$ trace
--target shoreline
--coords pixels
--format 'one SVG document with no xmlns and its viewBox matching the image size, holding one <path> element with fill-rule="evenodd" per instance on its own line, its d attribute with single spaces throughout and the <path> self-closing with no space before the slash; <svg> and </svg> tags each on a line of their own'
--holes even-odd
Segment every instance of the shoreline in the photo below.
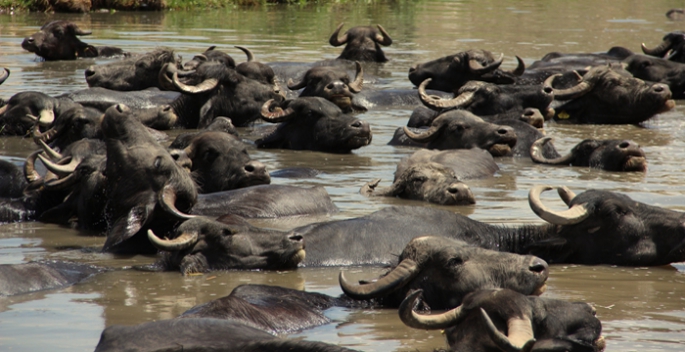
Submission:
<svg viewBox="0 0 685 352">
<path fill-rule="evenodd" d="M 116 11 L 169 11 L 199 9 L 209 9 L 224 8 L 234 6 L 260 6 L 274 4 L 307 4 L 325 2 L 329 1 L 289 0 L 0 0 L 0 14 L 13 14 L 23 12 L 69 13 L 109 12 Z M 355 2 L 351 0 L 342 2 Z"/>
</svg>

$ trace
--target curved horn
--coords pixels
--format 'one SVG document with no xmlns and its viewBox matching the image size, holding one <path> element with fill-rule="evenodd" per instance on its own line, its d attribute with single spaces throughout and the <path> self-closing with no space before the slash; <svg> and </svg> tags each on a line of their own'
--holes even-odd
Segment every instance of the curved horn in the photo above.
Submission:
<svg viewBox="0 0 685 352">
<path fill-rule="evenodd" d="M 554 96 L 554 99 L 563 100 L 570 100 L 581 96 L 593 89 L 593 85 L 586 81 L 582 80 L 575 86 L 567 89 L 558 89 L 552 88 Z M 553 82 L 555 78 L 563 74 L 556 74 L 547 78 L 544 83 L 545 86 L 553 87 Z M 575 70 L 576 75 L 580 77 L 580 75 Z"/>
<path fill-rule="evenodd" d="M 540 194 L 545 191 L 552 190 L 554 187 L 538 185 L 533 187 L 529 193 L 529 204 L 534 213 L 538 215 L 542 219 L 552 224 L 559 225 L 572 225 L 581 222 L 588 217 L 590 213 L 585 204 L 575 205 L 566 211 L 560 212 L 556 212 L 549 209 L 540 201 Z"/>
<path fill-rule="evenodd" d="M 532 326 L 532 323 L 529 317 L 517 318 L 512 318 L 507 321 L 507 328 L 509 336 L 506 336 L 497 329 L 487 313 L 483 308 L 480 308 L 481 313 L 481 317 L 487 328 L 487 332 L 493 341 L 502 351 L 509 352 L 526 352 L 531 350 L 535 342 Z"/>
<path fill-rule="evenodd" d="M 422 102 L 426 105 L 432 108 L 438 109 L 453 108 L 457 108 L 465 106 L 469 104 L 473 101 L 475 94 L 471 91 L 464 92 L 455 97 L 451 99 L 444 99 L 434 96 L 426 94 L 425 87 L 429 84 L 432 79 L 428 78 L 421 83 L 418 88 L 419 96 Z"/>
<path fill-rule="evenodd" d="M 363 86 L 363 70 L 361 64 L 357 61 L 355 61 L 356 71 L 356 73 L 354 81 L 349 84 L 348 86 L 350 90 L 354 93 L 359 93 L 361 90 Z"/>
<path fill-rule="evenodd" d="M 40 174 L 36 171 L 35 166 L 35 161 L 38 155 L 43 151 L 37 150 L 30 154 L 26 159 L 24 166 L 24 176 L 28 182 L 33 182 L 41 179 Z"/>
<path fill-rule="evenodd" d="M 667 39 L 665 39 L 656 47 L 652 49 L 647 48 L 645 44 L 643 42 L 641 45 L 642 50 L 645 54 L 662 58 L 667 54 L 672 45 L 671 41 Z"/>
<path fill-rule="evenodd" d="M 291 90 L 298 90 L 307 86 L 307 80 L 303 78 L 300 82 L 296 83 L 294 83 L 292 79 L 288 79 L 287 83 L 287 87 Z"/>
<path fill-rule="evenodd" d="M 420 133 L 416 133 L 411 130 L 406 126 L 403 127 L 403 130 L 407 136 L 414 141 L 421 143 L 426 143 L 431 141 L 437 137 L 439 132 L 444 126 L 447 120 L 442 116 L 437 118 L 432 122 L 431 127 L 427 130 Z"/>
<path fill-rule="evenodd" d="M 345 277 L 343 271 L 340 272 L 339 281 L 341 288 L 345 294 L 354 299 L 369 299 L 385 295 L 403 286 L 418 274 L 420 270 L 419 265 L 414 261 L 410 259 L 405 259 L 396 267 L 390 272 L 373 283 L 358 285 L 349 282 Z"/>
<path fill-rule="evenodd" d="M 162 191 L 158 193 L 158 202 L 161 206 L 163 210 L 172 215 L 182 220 L 186 220 L 191 219 L 197 217 L 194 215 L 186 214 L 182 212 L 176 208 L 175 203 L 177 196 L 175 191 L 173 187 L 169 185 L 165 185 Z"/>
<path fill-rule="evenodd" d="M 491 63 L 486 66 L 484 66 L 478 61 L 474 59 L 469 59 L 469 67 L 470 71 L 476 74 L 481 75 L 491 72 L 498 68 L 502 64 L 503 60 L 503 54 L 500 55 L 499 59 Z"/>
<path fill-rule="evenodd" d="M 567 206 L 570 206 L 571 201 L 576 197 L 576 194 L 569 189 L 568 187 L 564 186 L 556 188 L 559 195 L 564 202 Z"/>
<path fill-rule="evenodd" d="M 170 240 L 162 239 L 156 236 L 150 228 L 147 232 L 148 238 L 153 245 L 157 248 L 164 251 L 179 251 L 190 248 L 196 244 L 199 236 L 197 232 L 185 232 L 177 238 Z"/>
<path fill-rule="evenodd" d="M 270 106 L 274 101 L 274 99 L 269 99 L 262 107 L 261 112 L 262 118 L 266 121 L 274 123 L 282 122 L 290 120 L 294 117 L 294 110 L 290 106 L 284 110 L 279 107 L 278 106 L 275 112 L 270 112 Z"/>
<path fill-rule="evenodd" d="M 388 46 L 392 44 L 392 40 L 388 33 L 385 30 L 379 23 L 377 27 L 381 33 L 381 34 L 376 36 L 375 41 L 380 44 L 384 46 Z"/>
<path fill-rule="evenodd" d="M 171 79 L 168 74 L 172 74 L 178 71 L 174 64 L 166 63 L 160 70 L 158 74 L 158 79 L 160 86 L 163 90 L 168 90 L 172 91 L 176 89 Z"/>
<path fill-rule="evenodd" d="M 429 315 L 421 315 L 414 312 L 413 308 L 419 296 L 422 294 L 423 290 L 417 290 L 405 298 L 399 307 L 399 314 L 400 318 L 404 324 L 412 328 L 428 330 L 445 329 L 456 324 L 459 321 L 466 315 L 461 306 L 455 308 L 441 314 Z"/>
<path fill-rule="evenodd" d="M 48 156 L 53 160 L 59 160 L 64 159 L 64 156 L 60 153 L 56 151 L 49 146 L 42 140 L 39 139 L 38 142 Z"/>
<path fill-rule="evenodd" d="M 523 60 L 518 56 L 515 56 L 517 60 L 517 66 L 514 70 L 510 71 L 510 73 L 517 77 L 522 75 L 525 71 L 525 64 Z"/>
<path fill-rule="evenodd" d="M 552 159 L 547 159 L 543 154 L 543 147 L 553 138 L 549 137 L 544 137 L 537 140 L 531 145 L 530 150 L 531 159 L 536 163 L 556 165 L 567 165 L 571 163 L 575 158 L 572 153 L 568 153 L 567 155 Z"/>
<path fill-rule="evenodd" d="M 338 36 L 339 32 L 343 26 L 344 24 L 345 23 L 341 23 L 336 29 L 331 36 L 329 40 L 330 44 L 335 47 L 340 46 L 347 43 L 348 37 L 347 33 L 343 34 L 343 36 L 339 38 Z"/>
<path fill-rule="evenodd" d="M 38 154 L 38 157 L 43 163 L 48 170 L 59 176 L 66 176 L 74 172 L 79 165 L 80 161 L 70 157 L 65 158 L 64 160 L 69 160 L 69 164 L 63 165 L 55 163 L 50 160 L 42 155 L 43 154 Z"/>
<path fill-rule="evenodd" d="M 247 58 L 247 62 L 251 62 L 254 61 L 254 56 L 253 54 L 248 48 L 240 46 L 233 46 L 236 48 L 242 51 L 246 54 Z"/>
<path fill-rule="evenodd" d="M 174 72 L 173 75 L 172 81 L 175 87 L 181 91 L 185 93 L 192 94 L 199 94 L 207 92 L 212 90 L 216 88 L 219 83 L 218 79 L 212 78 L 206 79 L 198 85 L 194 86 L 187 85 L 183 83 L 178 80 L 178 72 Z"/>
</svg>

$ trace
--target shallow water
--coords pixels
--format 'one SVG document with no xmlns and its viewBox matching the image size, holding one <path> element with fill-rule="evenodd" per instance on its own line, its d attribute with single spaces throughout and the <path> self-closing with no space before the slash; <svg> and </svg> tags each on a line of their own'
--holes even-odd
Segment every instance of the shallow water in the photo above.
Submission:
<svg viewBox="0 0 685 352">
<path fill-rule="evenodd" d="M 239 62 L 245 58 L 233 45 L 248 46 L 260 61 L 312 61 L 336 57 L 341 49 L 328 46 L 328 36 L 341 21 L 348 26 L 381 23 L 395 41 L 385 52 L 392 61 L 367 71 L 381 78 L 382 88 L 412 88 L 406 74 L 411 65 L 473 47 L 505 53 L 505 68 L 514 68 L 516 54 L 529 64 L 551 51 L 572 52 L 604 51 L 617 44 L 639 52 L 641 42 L 655 46 L 666 32 L 682 29 L 682 23 L 668 21 L 663 13 L 680 2 L 666 1 L 581 1 L 468 1 L 448 2 L 432 1 L 278 7 L 234 8 L 198 12 L 58 14 L 30 14 L 0 15 L 0 65 L 12 69 L 11 78 L 0 87 L 0 96 L 7 98 L 21 91 L 36 90 L 55 95 L 87 87 L 82 72 L 88 65 L 110 61 L 89 59 L 70 62 L 42 62 L 20 48 L 21 40 L 52 19 L 70 19 L 94 34 L 86 39 L 89 44 L 118 46 L 139 54 L 166 45 L 187 59 L 213 45 L 230 53 Z M 336 280 L 340 268 L 304 269 L 288 272 L 220 272 L 186 278 L 177 273 L 150 273 L 128 270 L 131 266 L 153 262 L 153 256 L 117 257 L 96 252 L 105 240 L 46 223 L 0 224 L 0 263 L 19 263 L 42 258 L 60 258 L 125 269 L 105 273 L 70 288 L 0 299 L 0 349 L 23 351 L 85 351 L 94 349 L 103 328 L 115 324 L 133 324 L 175 317 L 194 305 L 228 294 L 236 285 L 247 283 L 273 284 L 336 295 L 341 293 Z M 589 187 L 622 192 L 639 201 L 683 211 L 685 143 L 685 108 L 679 104 L 675 109 L 639 126 L 576 126 L 550 123 L 544 128 L 562 154 L 584 138 L 633 139 L 644 148 L 649 162 L 648 173 L 617 173 L 586 169 L 537 165 L 526 159 L 498 159 L 501 170 L 494 178 L 469 182 L 478 202 L 475 206 L 443 207 L 489 223 L 542 223 L 529 209 L 526 195 L 533 184 L 567 185 L 578 194 Z M 685 347 L 685 264 L 666 267 L 628 268 L 601 266 L 552 266 L 547 296 L 594 303 L 604 328 L 608 351 L 682 351 Z M 348 155 L 307 152 L 251 150 L 251 155 L 273 170 L 291 166 L 314 167 L 324 172 L 315 178 L 302 180 L 273 179 L 274 184 L 324 185 L 341 211 L 332 218 L 361 216 L 392 204 L 431 205 L 395 199 L 366 199 L 357 193 L 365 182 L 381 177 L 381 186 L 390 185 L 397 162 L 414 149 L 386 146 L 396 127 L 406 124 L 410 109 L 373 110 L 360 116 L 371 123 L 374 135 L 372 144 Z M 404 327 L 393 310 L 362 311 L 335 309 L 328 312 L 334 323 L 294 335 L 369 351 L 426 351 L 445 346 L 443 335 Z M 0 156 L 25 158 L 35 147 L 29 139 L 0 138 Z M 352 278 L 369 278 L 382 272 L 382 268 L 344 268 L 353 271 Z M 268 222 L 267 226 L 287 228 L 295 223 Z M 563 203 L 549 195 L 546 200 L 560 209 Z"/>
</svg>

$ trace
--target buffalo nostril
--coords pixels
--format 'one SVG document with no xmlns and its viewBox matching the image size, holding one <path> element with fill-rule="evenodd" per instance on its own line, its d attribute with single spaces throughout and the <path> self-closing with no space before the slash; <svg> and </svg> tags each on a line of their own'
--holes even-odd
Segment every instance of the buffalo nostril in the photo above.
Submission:
<svg viewBox="0 0 685 352">
<path fill-rule="evenodd" d="M 360 121 L 356 121 L 350 125 L 355 128 L 359 128 L 362 127 L 362 122 Z"/>
<path fill-rule="evenodd" d="M 552 94 L 554 92 L 553 88 L 549 86 L 545 86 L 544 88 L 543 86 L 543 92 L 547 94 Z"/>
<path fill-rule="evenodd" d="M 629 147 L 630 145 L 630 143 L 626 141 L 623 142 L 619 144 L 619 148 L 620 148 L 624 149 Z"/>
<path fill-rule="evenodd" d="M 535 111 L 531 109 L 527 109 L 525 110 L 523 115 L 526 116 L 530 117 L 531 116 L 535 115 Z"/>
<path fill-rule="evenodd" d="M 416 71 L 416 70 L 418 66 L 419 65 L 415 65 L 409 68 L 409 73 L 411 73 L 415 71 Z"/>
<path fill-rule="evenodd" d="M 32 43 L 34 42 L 34 38 L 30 37 L 29 37 L 26 39 L 28 43 Z"/>
<path fill-rule="evenodd" d="M 94 76 L 95 72 L 94 66 L 89 66 L 85 71 L 86 78 L 87 77 Z"/>
<path fill-rule="evenodd" d="M 254 172 L 255 171 L 255 167 L 252 165 L 246 165 L 245 168 L 246 171 L 250 173 Z"/>
<path fill-rule="evenodd" d="M 497 133 L 501 135 L 504 135 L 509 133 L 509 130 L 504 128 L 500 128 L 502 129 L 498 129 Z"/>
<path fill-rule="evenodd" d="M 543 273 L 547 271 L 548 269 L 548 265 L 544 260 L 540 259 L 537 259 L 533 261 L 529 267 L 529 270 L 538 273 Z"/>
<path fill-rule="evenodd" d="M 655 85 L 654 87 L 654 91 L 658 93 L 660 93 L 664 91 L 665 90 L 663 85 Z"/>
<path fill-rule="evenodd" d="M 292 235 L 294 236 L 290 236 L 289 239 L 293 241 L 299 242 L 303 240 L 303 236 L 299 235 Z"/>
<path fill-rule="evenodd" d="M 327 85 L 326 88 L 327 89 L 332 90 L 334 88 L 334 84 L 332 83 L 331 83 Z"/>
</svg>

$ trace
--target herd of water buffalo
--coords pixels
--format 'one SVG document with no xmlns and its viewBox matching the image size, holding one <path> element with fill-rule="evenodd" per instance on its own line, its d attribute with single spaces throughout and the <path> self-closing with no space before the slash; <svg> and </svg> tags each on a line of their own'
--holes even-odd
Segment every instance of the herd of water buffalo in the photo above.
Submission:
<svg viewBox="0 0 685 352">
<path fill-rule="evenodd" d="M 356 283 L 341 274 L 339 279 L 344 295 L 338 297 L 271 286 L 242 285 L 225 297 L 192 308 L 178 318 L 130 326 L 106 327 L 95 351 L 349 351 L 341 346 L 276 337 L 329 322 L 323 311 L 334 306 L 399 308 L 399 317 L 408 326 L 419 329 L 444 329 L 451 351 L 601 351 L 605 346 L 600 324 L 591 305 L 539 297 L 545 290 L 549 263 L 604 264 L 651 267 L 685 260 L 685 214 L 637 202 L 622 194 L 594 189 L 577 195 L 564 186 L 555 188 L 569 210 L 555 211 L 544 205 L 539 196 L 555 187 L 535 186 L 529 193 L 530 208 L 548 224 L 513 227 L 486 224 L 452 212 L 426 207 L 389 207 L 363 217 L 310 224 L 285 231 L 254 227 L 244 219 L 334 213 L 337 209 L 323 187 L 306 188 L 271 184 L 271 177 L 316 177 L 317 170 L 302 168 L 283 169 L 269 175 L 264 164 L 249 157 L 247 142 L 256 147 L 346 153 L 372 143 L 372 127 L 354 114 L 379 107 L 416 106 L 406 126 L 398 128 L 390 144 L 420 147 L 398 165 L 393 184 L 382 189 L 377 179 L 361 187 L 361 194 L 421 200 L 445 205 L 472 204 L 476 201 L 465 180 L 490 177 L 498 170 L 494 157 L 527 157 L 538 163 L 594 167 L 612 171 L 646 172 L 645 153 L 631 140 L 584 140 L 563 156 L 539 129 L 545 122 L 599 124 L 638 124 L 674 107 L 674 99 L 685 98 L 685 32 L 671 32 L 653 50 L 643 44 L 644 56 L 616 46 L 605 53 L 548 54 L 527 68 L 519 57 L 515 70 L 501 71 L 502 58 L 482 49 L 462 52 L 410 67 L 409 80 L 419 89 L 383 91 L 364 70 L 366 63 L 388 61 L 381 47 L 393 44 L 383 26 L 352 27 L 341 35 L 342 24 L 331 34 L 330 45 L 346 47 L 338 59 L 311 63 L 261 63 L 244 47 L 247 61 L 237 64 L 231 56 L 212 47 L 184 63 L 168 48 L 135 55 L 118 48 L 89 46 L 77 37 L 91 34 L 66 21 L 53 21 L 23 41 L 22 47 L 46 60 L 71 60 L 83 57 L 117 56 L 121 59 L 87 68 L 84 76 L 90 88 L 54 97 L 38 92 L 21 92 L 0 103 L 0 134 L 31 137 L 38 146 L 21 167 L 0 158 L 0 222 L 42 221 L 105 234 L 103 252 L 158 254 L 158 262 L 137 269 L 188 273 L 247 269 L 286 270 L 306 266 L 392 265 L 386 275 Z M 68 286 L 106 269 L 78 263 L 49 261 L 0 266 L 0 296 Z M 234 128 L 258 123 L 259 139 L 243 141 Z M 162 130 L 190 128 L 169 144 Z M 4 68 L 0 84 L 11 75 Z M 432 309 L 446 311 L 440 314 L 426 314 Z"/>
</svg>

